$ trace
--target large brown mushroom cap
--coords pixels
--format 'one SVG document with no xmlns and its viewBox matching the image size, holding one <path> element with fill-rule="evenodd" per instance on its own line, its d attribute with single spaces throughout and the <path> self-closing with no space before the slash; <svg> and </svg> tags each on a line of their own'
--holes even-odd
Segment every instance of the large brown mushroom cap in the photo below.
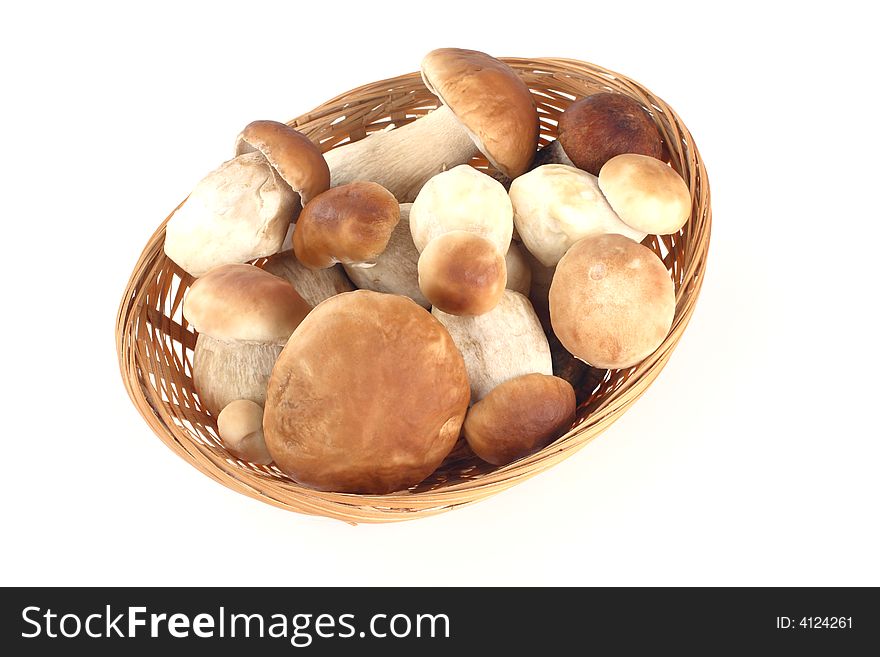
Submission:
<svg viewBox="0 0 880 657">
<path fill-rule="evenodd" d="M 303 134 L 283 123 L 267 120 L 258 120 L 247 125 L 237 138 L 235 150 L 236 156 L 256 151 L 260 152 L 288 185 L 301 196 L 301 205 L 305 206 L 311 199 L 330 187 L 330 173 L 327 163 L 317 146 Z"/>
<path fill-rule="evenodd" d="M 394 196 L 379 184 L 371 182 L 355 182 L 327 190 L 311 201 L 302 211 L 293 234 L 293 249 L 298 260 L 309 269 L 323 269 L 338 263 L 353 265 L 362 264 L 372 264 L 385 249 L 393 231 L 400 218 L 400 207 Z"/>
<path fill-rule="evenodd" d="M 264 432 L 267 446 L 278 467 L 301 484 L 322 490 L 376 494 L 388 493 L 417 484 L 437 468 L 457 441 L 469 401 L 469 386 L 463 360 L 447 331 L 424 309 L 408 298 L 363 290 L 337 295 L 320 304 L 295 331 L 277 362 L 270 379 L 264 418 Z"/>
<path fill-rule="evenodd" d="M 431 51 L 423 60 L 421 67 L 423 81 L 430 91 L 436 95 L 448 106 L 471 135 L 480 150 L 497 169 L 510 178 L 514 178 L 525 172 L 536 152 L 538 141 L 539 123 L 536 105 L 528 88 L 511 67 L 483 52 L 452 48 L 442 48 Z"/>
<path fill-rule="evenodd" d="M 635 100 L 625 95 L 612 93 L 598 93 L 580 99 L 571 104 L 563 113 L 558 123 L 558 140 L 568 158 L 577 167 L 597 176 L 601 168 L 608 160 L 622 153 L 637 153 L 660 159 L 663 151 L 662 137 L 647 111 Z"/>
<path fill-rule="evenodd" d="M 214 268 L 204 276 L 195 281 L 184 299 L 183 314 L 198 332 L 218 339 L 256 342 L 283 345 L 294 330 L 309 312 L 311 308 L 288 282 L 257 267 L 246 264 L 231 264 Z"/>
<path fill-rule="evenodd" d="M 673 282 L 662 261 L 650 249 L 621 235 L 607 234 L 585 238 L 574 244 L 558 263 L 550 289 L 549 305 L 552 328 L 562 344 L 570 353 L 595 367 L 613 369 L 626 368 L 637 364 L 657 349 L 668 333 L 674 317 L 675 293 Z"/>
<path fill-rule="evenodd" d="M 463 427 L 464 435 L 474 452 L 485 461 L 497 465 L 504 465 L 544 447 L 572 424 L 575 416 L 576 400 L 574 390 L 568 382 L 558 377 L 537 373 L 531 373 L 511 379 L 494 388 L 487 396 L 473 406 L 468 413 Z"/>
</svg>

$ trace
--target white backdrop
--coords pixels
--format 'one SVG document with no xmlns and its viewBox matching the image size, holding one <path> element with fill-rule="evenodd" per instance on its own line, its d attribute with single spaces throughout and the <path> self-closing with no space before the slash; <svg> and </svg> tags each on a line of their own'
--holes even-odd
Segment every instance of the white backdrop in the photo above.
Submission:
<svg viewBox="0 0 880 657">
<path fill-rule="evenodd" d="M 116 3 L 6 3 L 0 11 L 5 154 L 0 160 L 3 200 L 2 242 L 3 452 L 0 584 L 316 584 L 583 584 L 587 585 L 682 584 L 880 584 L 878 517 L 877 339 L 878 257 L 876 70 L 879 53 L 861 2 L 834 2 L 833 14 L 763 2 L 721 15 L 704 3 L 647 2 L 502 4 L 445 1 L 433 10 L 429 3 L 152 3 L 140 12 Z M 707 277 L 693 320 L 665 371 L 631 410 L 604 434 L 562 465 L 487 501 L 425 520 L 385 526 L 357 526 L 284 512 L 224 489 L 179 459 L 153 435 L 127 398 L 119 376 L 113 338 L 115 312 L 130 271 L 152 231 L 204 174 L 229 157 L 238 130 L 254 118 L 289 119 L 354 86 L 416 69 L 424 53 L 442 45 L 475 48 L 500 56 L 564 56 L 593 62 L 633 77 L 663 98 L 683 116 L 706 161 L 713 194 L 714 224 Z"/>
</svg>

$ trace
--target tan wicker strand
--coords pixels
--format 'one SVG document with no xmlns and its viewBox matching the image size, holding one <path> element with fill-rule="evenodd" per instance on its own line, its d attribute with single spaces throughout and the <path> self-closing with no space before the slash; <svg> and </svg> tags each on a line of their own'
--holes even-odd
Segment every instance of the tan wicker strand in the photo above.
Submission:
<svg viewBox="0 0 880 657">
<path fill-rule="evenodd" d="M 151 237 L 134 268 L 118 312 L 116 336 L 121 373 L 129 396 L 150 427 L 172 450 L 208 476 L 231 489 L 280 508 L 338 519 L 351 523 L 396 521 L 426 516 L 466 505 L 500 492 L 559 463 L 606 429 L 632 405 L 662 370 L 688 324 L 703 281 L 711 229 L 710 191 L 706 171 L 692 137 L 676 113 L 662 100 L 631 79 L 590 63 L 558 58 L 505 58 L 533 91 L 541 119 L 541 144 L 555 138 L 556 122 L 561 112 L 576 98 L 602 91 L 623 93 L 641 102 L 651 113 L 666 142 L 670 164 L 684 177 L 692 194 L 692 216 L 678 235 L 646 238 L 645 243 L 663 258 L 675 283 L 677 304 L 673 328 L 658 350 L 638 366 L 625 371 L 607 371 L 599 383 L 592 383 L 578 411 L 578 420 L 569 432 L 541 451 L 500 469 L 482 462 L 461 442 L 433 476 L 408 491 L 380 496 L 318 492 L 298 485 L 273 467 L 243 463 L 227 454 L 217 434 L 215 419 L 201 408 L 191 377 L 195 335 L 181 315 L 182 299 L 192 280 L 163 254 L 165 220 Z M 354 88 L 289 122 L 321 146 L 323 151 L 389 126 L 407 124 L 436 107 L 436 98 L 429 93 L 416 72 Z M 484 158 L 476 157 L 471 165 L 492 170 Z"/>
</svg>

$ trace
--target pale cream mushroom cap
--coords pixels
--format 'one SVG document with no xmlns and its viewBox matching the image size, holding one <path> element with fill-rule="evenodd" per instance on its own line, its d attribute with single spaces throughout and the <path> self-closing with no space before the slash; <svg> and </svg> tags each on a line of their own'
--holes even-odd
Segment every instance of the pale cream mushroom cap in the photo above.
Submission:
<svg viewBox="0 0 880 657">
<path fill-rule="evenodd" d="M 438 235 L 455 230 L 463 230 L 474 233 L 492 241 L 502 256 L 507 252 L 513 232 L 513 210 L 510 199 L 503 186 L 497 181 L 465 163 L 436 175 L 426 182 L 413 203 L 410 214 L 410 227 L 414 244 L 420 252 Z"/>
<path fill-rule="evenodd" d="M 515 179 L 511 185 L 509 192 L 514 212 L 514 220 L 518 233 L 527 249 L 546 267 L 554 266 L 572 244 L 586 236 L 607 233 L 619 233 L 638 241 L 644 238 L 645 234 L 630 227 L 621 220 L 610 206 L 599 188 L 597 177 L 573 167 L 559 164 L 547 164 L 539 167 Z"/>
<path fill-rule="evenodd" d="M 610 159 L 599 172 L 598 184 L 611 206 L 622 220 L 634 229 L 649 234 L 669 234 L 677 232 L 687 221 L 691 212 L 691 197 L 686 183 L 677 172 L 665 163 L 652 157 L 635 154 L 623 154 Z"/>
<path fill-rule="evenodd" d="M 228 161 L 210 173 L 195 186 L 189 196 L 170 218 L 166 227 L 164 250 L 167 256 L 183 269 L 195 277 L 201 276 L 216 266 L 232 263 L 240 263 L 274 254 L 281 248 L 287 228 L 298 206 L 297 197 L 260 152 L 240 156 Z"/>
</svg>

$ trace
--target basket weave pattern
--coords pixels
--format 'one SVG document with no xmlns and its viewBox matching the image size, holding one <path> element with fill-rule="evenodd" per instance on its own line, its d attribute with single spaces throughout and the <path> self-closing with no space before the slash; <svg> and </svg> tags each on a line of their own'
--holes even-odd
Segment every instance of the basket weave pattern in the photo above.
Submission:
<svg viewBox="0 0 880 657">
<path fill-rule="evenodd" d="M 605 90 L 628 94 L 649 109 L 666 143 L 670 162 L 688 184 L 692 199 L 692 216 L 681 232 L 670 236 L 650 237 L 643 241 L 663 259 L 675 283 L 677 306 L 671 331 L 658 350 L 635 368 L 602 372 L 578 396 L 586 400 L 579 406 L 576 424 L 565 435 L 541 451 L 502 468 L 483 463 L 461 442 L 438 470 L 425 481 L 410 490 L 383 496 L 319 492 L 300 486 L 272 466 L 258 466 L 235 459 L 224 448 L 218 436 L 215 419 L 203 409 L 192 386 L 192 359 L 196 336 L 182 316 L 182 300 L 193 279 L 163 254 L 165 219 L 146 245 L 129 281 L 117 316 L 116 339 L 122 377 L 132 401 L 153 430 L 172 450 L 207 475 L 231 489 L 285 509 L 340 519 L 349 522 L 386 522 L 426 516 L 479 500 L 501 491 L 560 462 L 611 425 L 643 393 L 665 365 L 691 317 L 704 275 L 711 227 L 710 195 L 706 172 L 690 133 L 670 107 L 636 82 L 597 66 L 574 60 L 505 58 L 532 90 L 539 109 L 542 145 L 554 137 L 559 114 L 576 98 Z M 413 73 L 366 85 L 332 99 L 288 123 L 310 137 L 324 151 L 393 124 L 404 125 L 435 108 L 438 100 L 425 89 L 419 74 Z M 471 163 L 482 170 L 491 168 L 484 158 L 475 158 Z"/>
</svg>

